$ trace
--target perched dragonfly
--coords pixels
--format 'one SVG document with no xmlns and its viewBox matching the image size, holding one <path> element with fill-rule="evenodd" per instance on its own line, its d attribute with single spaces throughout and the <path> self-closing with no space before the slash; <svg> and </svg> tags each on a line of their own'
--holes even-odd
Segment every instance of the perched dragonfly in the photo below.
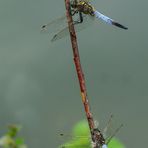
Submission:
<svg viewBox="0 0 148 148">
<path fill-rule="evenodd" d="M 112 124 L 111 126 L 113 116 L 111 114 L 111 116 L 108 122 L 107 123 L 107 124 L 103 131 L 101 132 L 98 128 L 98 122 L 96 122 L 97 124 L 94 126 L 97 128 L 94 128 L 93 133 L 93 139 L 95 139 L 95 140 L 93 143 L 89 134 L 89 130 L 88 128 L 88 133 L 86 132 L 82 133 L 76 136 L 77 135 L 72 135 L 74 136 L 67 134 L 69 135 L 61 134 L 59 135 L 63 137 L 65 137 L 66 136 L 72 140 L 70 141 L 69 142 L 65 144 L 60 146 L 60 148 L 73 148 L 77 147 L 77 148 L 81 147 L 82 148 L 82 147 L 87 148 L 85 147 L 89 148 L 87 147 L 92 148 L 92 147 L 101 148 L 108 148 L 108 145 L 109 143 L 112 139 L 117 133 L 123 125 L 122 124 L 116 129 L 115 130 L 111 128 Z M 112 129 L 113 131 L 110 130 Z M 106 136 L 109 135 L 111 136 Z"/>
<path fill-rule="evenodd" d="M 75 24 L 76 31 L 80 31 L 83 29 L 87 26 L 86 24 L 92 23 L 96 18 L 100 20 L 102 20 L 108 24 L 114 25 L 115 26 L 127 30 L 125 29 L 129 29 L 128 28 L 124 26 L 110 18 L 104 15 L 98 11 L 91 5 L 90 0 L 71 0 L 70 3 L 70 13 L 72 16 L 74 21 L 73 22 L 74 26 Z M 68 35 L 69 33 L 66 17 L 67 16 L 63 16 L 53 21 L 48 23 L 48 24 L 43 25 L 41 29 L 41 32 L 48 32 L 46 33 L 57 31 L 57 33 L 55 33 L 51 41 L 55 41 L 64 37 Z"/>
<path fill-rule="evenodd" d="M 72 148 L 79 147 L 77 148 L 82 147 L 83 147 L 87 148 L 85 147 L 89 148 L 87 147 L 92 148 L 92 147 L 99 148 L 108 148 L 102 133 L 100 133 L 102 132 L 97 129 L 99 128 L 95 128 L 93 132 L 93 137 L 95 141 L 93 142 L 91 141 L 90 136 L 86 136 L 82 135 L 74 137 L 73 137 L 69 135 L 66 136 L 73 138 L 72 139 L 72 141 L 66 144 L 60 146 L 60 148 Z M 61 136 L 65 136 L 64 134 L 60 134 Z"/>
</svg>

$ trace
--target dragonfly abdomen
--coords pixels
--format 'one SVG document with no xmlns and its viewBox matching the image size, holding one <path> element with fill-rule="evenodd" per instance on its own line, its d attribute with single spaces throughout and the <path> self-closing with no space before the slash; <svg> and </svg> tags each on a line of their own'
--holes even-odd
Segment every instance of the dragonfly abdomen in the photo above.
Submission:
<svg viewBox="0 0 148 148">
<path fill-rule="evenodd" d="M 102 20 L 109 24 L 110 24 L 123 29 L 128 29 L 128 28 L 124 26 L 110 18 L 104 15 L 98 11 L 94 11 L 94 15 L 97 16 L 95 17 Z"/>
</svg>

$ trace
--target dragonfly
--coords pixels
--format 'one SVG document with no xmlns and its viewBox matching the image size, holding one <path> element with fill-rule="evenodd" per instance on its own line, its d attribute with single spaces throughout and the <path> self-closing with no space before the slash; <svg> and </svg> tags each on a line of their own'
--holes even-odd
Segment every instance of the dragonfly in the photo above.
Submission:
<svg viewBox="0 0 148 148">
<path fill-rule="evenodd" d="M 123 124 L 122 124 L 117 128 L 115 130 L 111 131 L 112 128 L 111 127 L 112 125 L 111 124 L 113 116 L 111 115 L 110 119 L 108 121 L 106 126 L 103 130 L 102 133 L 98 128 L 98 122 L 95 122 L 95 128 L 93 130 L 93 134 L 92 132 L 93 139 L 95 139 L 94 143 L 93 141 L 92 143 L 91 136 L 90 137 L 89 133 L 83 132 L 80 134 L 76 136 L 77 135 L 72 135 L 68 134 L 68 135 L 62 133 L 62 134 L 59 135 L 63 137 L 65 137 L 66 136 L 72 140 L 70 141 L 69 142 L 65 144 L 60 146 L 60 148 L 73 148 L 77 147 L 77 148 L 81 147 L 82 148 L 82 147 L 87 148 L 85 147 L 93 148 L 91 147 L 100 148 L 108 148 L 108 145 L 113 138 L 117 133 L 123 126 Z M 111 136 L 106 136 L 109 135 Z M 89 132 L 89 130 L 87 131 Z"/>
<path fill-rule="evenodd" d="M 87 147 L 92 148 L 92 147 L 99 148 L 108 148 L 102 133 L 101 132 L 98 128 L 94 128 L 93 131 L 93 137 L 95 140 L 93 143 L 90 137 L 90 136 L 81 135 L 74 137 L 70 136 L 72 135 L 67 135 L 67 136 L 72 138 L 72 141 L 66 144 L 60 146 L 60 148 L 70 148 L 79 147 L 77 148 L 82 147 L 80 148 L 84 147 L 87 148 L 85 147 L 89 148 Z M 65 136 L 64 134 L 60 134 L 60 136 Z"/>
<path fill-rule="evenodd" d="M 125 26 L 112 19 L 98 11 L 93 7 L 90 1 L 91 0 L 71 0 L 70 3 L 69 13 L 72 15 L 73 19 L 73 23 L 75 27 L 76 31 L 77 32 L 78 32 L 86 28 L 86 26 L 87 26 L 93 22 L 97 19 L 97 20 L 101 20 L 107 23 L 108 24 L 118 27 L 125 30 L 129 29 Z M 41 28 L 41 32 L 49 33 L 52 32 L 54 33 L 53 37 L 51 40 L 51 41 L 55 41 L 67 36 L 69 34 L 69 30 L 67 22 L 66 16 L 63 16 L 59 18 L 52 21 L 48 23 L 43 25 Z"/>
</svg>

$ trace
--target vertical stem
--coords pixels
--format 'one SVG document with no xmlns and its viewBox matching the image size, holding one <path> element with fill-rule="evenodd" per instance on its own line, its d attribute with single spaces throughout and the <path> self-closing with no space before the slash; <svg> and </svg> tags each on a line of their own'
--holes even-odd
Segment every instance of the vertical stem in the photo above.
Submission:
<svg viewBox="0 0 148 148">
<path fill-rule="evenodd" d="M 70 12 L 69 8 L 72 6 L 70 6 L 70 2 L 69 0 L 65 0 L 66 12 L 66 13 L 69 29 L 71 41 L 73 52 L 73 56 L 75 65 L 78 78 L 80 87 L 81 94 L 82 100 L 84 107 L 85 111 L 89 126 L 91 134 L 92 140 L 93 142 L 94 140 L 93 134 L 93 130 L 95 127 L 94 122 L 92 114 L 90 110 L 90 108 L 88 100 L 87 92 L 86 88 L 84 75 L 81 64 L 80 59 L 78 48 L 77 41 L 77 39 L 73 23 L 72 15 L 71 17 L 69 10 Z"/>
</svg>

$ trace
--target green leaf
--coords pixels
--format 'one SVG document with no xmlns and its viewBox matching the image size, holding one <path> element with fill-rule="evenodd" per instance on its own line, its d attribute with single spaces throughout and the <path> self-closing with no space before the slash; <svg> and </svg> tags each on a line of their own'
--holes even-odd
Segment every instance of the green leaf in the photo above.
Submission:
<svg viewBox="0 0 148 148">
<path fill-rule="evenodd" d="M 125 148 L 125 146 L 123 145 L 121 141 L 116 138 L 114 138 L 109 142 L 108 147 L 109 148 Z"/>
<path fill-rule="evenodd" d="M 74 126 L 73 130 L 72 134 L 73 132 L 73 136 L 88 136 L 89 138 L 90 132 L 88 125 L 88 122 L 87 124 L 86 120 L 83 120 L 81 121 Z"/>
<path fill-rule="evenodd" d="M 19 131 L 20 131 L 21 127 L 20 125 L 16 125 L 10 124 L 12 125 L 8 125 L 8 130 L 7 135 L 9 135 L 11 137 L 15 137 Z"/>
<path fill-rule="evenodd" d="M 16 145 L 20 145 L 24 144 L 24 139 L 19 137 L 20 138 L 16 138 L 15 141 Z"/>
</svg>

